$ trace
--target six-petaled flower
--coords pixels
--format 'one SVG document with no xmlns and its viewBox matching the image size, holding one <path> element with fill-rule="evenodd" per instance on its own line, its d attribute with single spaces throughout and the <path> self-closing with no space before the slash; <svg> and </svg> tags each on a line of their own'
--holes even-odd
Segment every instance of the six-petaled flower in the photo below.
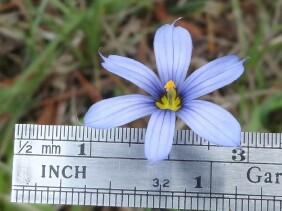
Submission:
<svg viewBox="0 0 282 211">
<path fill-rule="evenodd" d="M 186 78 L 188 68 L 191 59 L 192 43 L 189 32 L 183 28 L 173 24 L 162 25 L 157 31 L 154 38 L 154 49 L 159 77 L 149 68 L 135 60 L 115 55 L 111 55 L 107 57 L 101 56 L 103 60 L 102 66 L 107 70 L 124 78 L 130 81 L 145 91 L 148 95 L 134 94 L 116 97 L 100 101 L 91 106 L 84 118 L 84 125 L 95 128 L 111 128 L 120 126 L 145 116 L 151 115 L 147 128 L 145 139 L 145 157 L 153 163 L 166 158 L 171 151 L 175 130 L 176 116 L 181 119 L 197 134 L 207 140 L 218 145 L 227 146 L 239 146 L 241 129 L 240 125 L 234 117 L 226 110 L 210 102 L 195 99 L 222 87 L 236 80 L 244 71 L 243 63 L 245 60 L 240 61 L 238 57 L 234 55 L 225 56 L 208 63 L 191 74 Z"/>
</svg>

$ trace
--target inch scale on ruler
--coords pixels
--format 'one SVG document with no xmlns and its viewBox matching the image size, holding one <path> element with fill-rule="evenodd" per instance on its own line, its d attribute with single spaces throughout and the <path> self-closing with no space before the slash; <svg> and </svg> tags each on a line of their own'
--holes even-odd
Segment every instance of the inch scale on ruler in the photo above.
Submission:
<svg viewBox="0 0 282 211">
<path fill-rule="evenodd" d="M 241 148 L 219 147 L 208 143 L 189 130 L 180 130 L 176 132 L 173 147 L 168 159 L 152 165 L 144 157 L 144 151 L 143 140 L 145 129 L 127 128 L 117 128 L 106 130 L 92 129 L 81 126 L 52 126 L 17 124 L 15 128 L 14 156 L 11 201 L 21 203 L 36 203 L 109 206 L 187 209 L 212 210 L 253 211 L 282 211 L 282 133 L 254 133 L 242 132 Z"/>
</svg>

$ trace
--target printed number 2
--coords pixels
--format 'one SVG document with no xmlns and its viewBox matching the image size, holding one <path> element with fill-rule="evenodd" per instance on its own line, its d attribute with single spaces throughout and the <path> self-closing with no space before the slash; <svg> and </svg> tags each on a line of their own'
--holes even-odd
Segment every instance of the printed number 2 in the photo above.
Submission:
<svg viewBox="0 0 282 211">
<path fill-rule="evenodd" d="M 162 186 L 163 187 L 170 187 L 169 184 L 169 180 L 168 179 L 164 179 L 161 183 L 160 180 L 158 178 L 154 178 L 153 181 L 153 186 L 156 187 Z"/>
<path fill-rule="evenodd" d="M 233 149 L 232 152 L 234 155 L 232 156 L 232 160 L 237 161 L 243 161 L 247 158 L 244 156 L 245 152 L 243 149 L 239 148 L 237 149 Z"/>
</svg>

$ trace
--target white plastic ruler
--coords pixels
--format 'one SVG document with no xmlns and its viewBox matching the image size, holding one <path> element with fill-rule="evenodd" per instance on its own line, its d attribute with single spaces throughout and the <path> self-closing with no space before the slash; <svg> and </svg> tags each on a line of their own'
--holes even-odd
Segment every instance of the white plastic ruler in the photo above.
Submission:
<svg viewBox="0 0 282 211">
<path fill-rule="evenodd" d="M 26 203 L 60 204 L 132 207 L 164 208 L 183 209 L 237 211 L 282 211 L 282 133 L 256 133 L 242 132 L 241 148 L 220 147 L 210 144 L 196 135 L 192 131 L 186 130 L 177 131 L 174 140 L 172 150 L 168 158 L 153 165 L 144 158 L 144 137 L 145 129 L 127 128 L 118 128 L 106 130 L 92 129 L 81 126 L 46 126 L 40 125 L 18 124 L 15 128 L 14 155 L 11 202 Z"/>
</svg>

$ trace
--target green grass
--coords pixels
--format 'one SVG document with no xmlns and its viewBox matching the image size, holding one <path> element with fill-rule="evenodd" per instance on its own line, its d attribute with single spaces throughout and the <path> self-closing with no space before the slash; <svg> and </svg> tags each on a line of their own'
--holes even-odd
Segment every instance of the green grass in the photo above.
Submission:
<svg viewBox="0 0 282 211">
<path fill-rule="evenodd" d="M 98 50 L 101 46 L 106 54 L 120 54 L 136 59 L 143 58 L 147 66 L 155 67 L 152 51 L 152 42 L 153 34 L 158 25 L 172 20 L 157 20 L 155 5 L 149 0 L 127 0 L 121 1 L 109 0 L 82 1 L 81 5 L 76 5 L 75 1 L 45 0 L 39 1 L 25 0 L 21 2 L 25 13 L 20 12 L 19 8 L 2 9 L 0 15 L 0 36 L 5 42 L 0 52 L 0 210 L 6 211 L 13 210 L 58 210 L 53 206 L 49 205 L 17 204 L 10 204 L 10 196 L 13 142 L 13 127 L 15 123 L 36 123 L 45 107 L 39 104 L 45 99 L 49 99 L 81 86 L 74 75 L 74 71 L 79 71 L 103 98 L 136 91 L 136 87 L 129 85 L 124 81 L 103 71 L 100 65 L 101 60 L 98 56 Z M 245 63 L 246 70 L 243 76 L 235 83 L 223 89 L 222 93 L 208 96 L 216 102 L 232 102 L 228 108 L 239 120 L 244 131 L 258 131 L 281 132 L 282 128 L 281 116 L 282 108 L 281 82 L 282 78 L 281 64 L 282 58 L 282 29 L 281 18 L 277 17 L 279 8 L 273 3 L 265 3 L 265 1 L 247 1 L 231 0 L 224 3 L 213 3 L 217 11 L 211 11 L 207 6 L 207 1 L 180 1 L 174 4 L 168 2 L 166 6 L 167 12 L 176 17 L 180 16 L 198 26 L 203 33 L 203 38 L 194 40 L 194 51 L 192 60 L 214 58 L 234 52 L 242 57 L 251 58 Z M 82 118 L 83 114 L 92 103 L 90 96 L 85 92 L 80 95 L 74 95 L 62 101 L 57 102 L 63 114 L 57 113 L 57 124 L 75 124 L 74 117 Z M 207 13 L 212 19 L 216 42 L 216 52 L 208 52 L 207 47 Z M 92 210 L 90 207 L 72 206 L 65 210 Z M 225 32 L 221 25 L 229 25 L 236 33 Z M 7 0 L 0 3 L 0 9 L 11 1 Z M 145 44 L 139 45 L 143 40 L 146 44 L 145 50 L 141 48 Z M 112 85 L 105 87 L 109 79 Z M 142 122 L 137 126 L 147 126 Z M 11 78 L 14 82 L 6 82 Z M 6 46 L 12 46 L 10 51 Z"/>
</svg>

